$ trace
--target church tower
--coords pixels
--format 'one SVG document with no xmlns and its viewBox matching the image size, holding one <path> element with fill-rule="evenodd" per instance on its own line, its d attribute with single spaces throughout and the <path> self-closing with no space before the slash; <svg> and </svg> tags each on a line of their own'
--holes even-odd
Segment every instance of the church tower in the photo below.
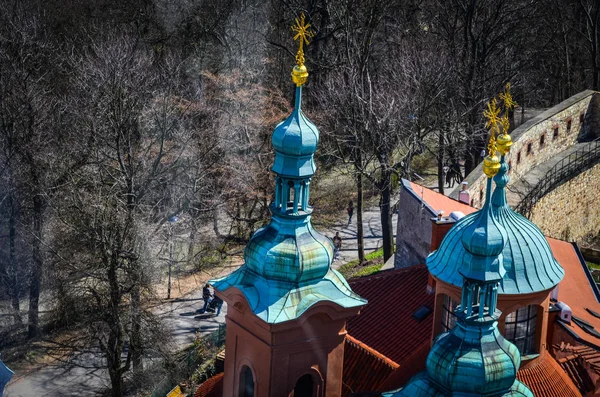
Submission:
<svg viewBox="0 0 600 397">
<path fill-rule="evenodd" d="M 486 113 L 491 131 L 488 155 L 484 160 L 483 170 L 488 178 L 485 204 L 460 231 L 458 243 L 465 251 L 458 269 L 462 282 L 460 303 L 455 310 L 456 326 L 449 331 L 438 335 L 426 360 L 426 371 L 417 375 L 402 389 L 383 395 L 387 397 L 428 397 L 457 396 L 506 397 L 510 396 L 533 397 L 531 390 L 515 378 L 521 362 L 521 355 L 516 346 L 504 338 L 497 327 L 501 312 L 497 307 L 499 287 L 506 273 L 504 251 L 508 238 L 507 230 L 497 219 L 492 208 L 492 178 L 498 174 L 502 167 L 501 162 L 496 153 L 506 154 L 510 146 L 510 138 L 507 134 L 499 135 L 500 151 L 497 147 L 495 133 L 499 133 L 496 103 L 494 99 Z M 432 254 L 428 259 L 428 267 L 433 258 Z"/>
<path fill-rule="evenodd" d="M 316 168 L 314 157 L 319 138 L 318 128 L 301 112 L 302 90 L 308 75 L 304 60 L 303 47 L 313 35 L 302 16 L 292 28 L 300 45 L 291 77 L 296 85 L 295 107 L 291 115 L 276 127 L 272 137 L 275 158 L 272 170 L 275 174 L 275 196 L 271 206 L 272 218 L 268 225 L 256 231 L 245 249 L 243 266 L 226 277 L 210 281 L 217 295 L 228 303 L 225 370 L 223 395 L 238 397 L 309 397 L 340 396 L 346 326 L 347 319 L 356 314 L 367 302 L 352 291 L 342 276 L 331 268 L 333 249 L 332 241 L 316 231 L 311 224 L 312 208 L 309 204 L 310 182 Z"/>
</svg>

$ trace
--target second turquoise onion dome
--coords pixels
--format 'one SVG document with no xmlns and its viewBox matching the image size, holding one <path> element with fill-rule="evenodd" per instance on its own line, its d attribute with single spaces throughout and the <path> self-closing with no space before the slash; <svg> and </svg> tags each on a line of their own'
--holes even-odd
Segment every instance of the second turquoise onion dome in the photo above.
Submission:
<svg viewBox="0 0 600 397">
<path fill-rule="evenodd" d="M 494 178 L 496 185 L 492 198 L 492 212 L 500 225 L 505 229 L 507 240 L 502 252 L 505 272 L 499 286 L 499 294 L 513 294 L 534 293 L 554 288 L 562 279 L 565 272 L 553 256 L 551 249 L 545 237 L 538 227 L 526 218 L 515 212 L 507 205 L 505 187 L 509 180 L 507 173 L 508 166 L 503 155 L 500 170 Z M 431 274 L 440 280 L 452 285 L 462 286 L 462 275 L 457 271 L 461 266 L 466 254 L 465 248 L 461 242 L 463 230 L 472 226 L 477 216 L 473 213 L 463 218 L 447 233 L 438 249 L 427 258 L 427 265 Z"/>
<path fill-rule="evenodd" d="M 516 346 L 509 342 L 499 333 L 497 321 L 501 313 L 496 309 L 498 284 L 504 273 L 502 255 L 507 239 L 507 234 L 502 225 L 495 220 L 491 208 L 491 178 L 489 178 L 485 206 L 475 213 L 470 223 L 462 229 L 460 236 L 464 251 L 462 265 L 458 267 L 462 280 L 462 297 L 460 306 L 454 311 L 457 317 L 456 326 L 449 332 L 441 334 L 434 342 L 426 363 L 426 372 L 413 377 L 407 386 L 400 390 L 384 395 L 391 397 L 476 396 L 533 396 L 532 392 L 515 378 L 520 365 L 520 355 Z"/>
<path fill-rule="evenodd" d="M 462 264 L 458 270 L 461 275 L 466 278 L 475 280 L 486 281 L 501 280 L 505 273 L 503 265 L 503 250 L 507 239 L 505 230 L 496 220 L 491 211 L 489 196 L 484 206 L 478 214 L 469 225 L 462 229 L 461 243 L 464 249 L 464 254 L 462 260 Z M 489 180 L 488 187 L 491 186 L 491 180 Z"/>
<path fill-rule="evenodd" d="M 499 223 L 503 225 L 506 230 L 508 239 L 504 251 L 504 265 L 506 273 L 501 284 L 504 293 L 511 293 L 515 294 L 542 291 L 553 288 L 564 278 L 564 270 L 554 257 L 548 242 L 539 228 L 531 221 L 511 209 L 507 203 L 505 188 L 510 179 L 508 175 L 509 166 L 503 156 L 499 173 L 493 178 L 496 186 L 492 196 L 492 211 Z"/>
</svg>

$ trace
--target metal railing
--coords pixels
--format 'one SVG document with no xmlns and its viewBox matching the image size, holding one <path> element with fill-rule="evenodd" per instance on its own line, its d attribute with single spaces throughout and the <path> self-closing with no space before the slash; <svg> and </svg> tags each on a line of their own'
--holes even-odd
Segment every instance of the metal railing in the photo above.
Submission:
<svg viewBox="0 0 600 397">
<path fill-rule="evenodd" d="M 520 201 L 515 210 L 525 217 L 530 218 L 532 210 L 536 203 L 544 196 L 562 184 L 578 175 L 582 172 L 592 167 L 600 161 L 600 138 L 597 138 L 558 162 L 554 167 L 549 170 L 535 187 Z"/>
</svg>

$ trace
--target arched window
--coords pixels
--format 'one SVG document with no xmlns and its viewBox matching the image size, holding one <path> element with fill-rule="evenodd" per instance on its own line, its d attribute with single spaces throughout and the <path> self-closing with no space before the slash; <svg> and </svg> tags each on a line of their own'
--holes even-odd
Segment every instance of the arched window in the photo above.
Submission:
<svg viewBox="0 0 600 397">
<path fill-rule="evenodd" d="M 535 344 L 535 340 L 537 316 L 537 311 L 538 307 L 534 305 L 528 305 L 530 306 L 523 307 L 514 312 L 507 315 L 505 321 L 504 337 L 511 342 L 516 345 L 522 355 L 537 353 Z"/>
<path fill-rule="evenodd" d="M 295 193 L 294 182 L 292 181 L 288 181 L 288 194 L 287 199 L 286 208 L 289 206 L 293 206 L 295 199 L 296 191 Z"/>
<path fill-rule="evenodd" d="M 255 387 L 254 382 L 252 371 L 248 366 L 243 366 L 240 375 L 239 390 L 238 397 L 254 397 L 254 391 Z"/>
<path fill-rule="evenodd" d="M 442 332 L 447 332 L 451 330 L 456 324 L 456 316 L 454 311 L 458 303 L 450 297 L 445 295 L 444 300 L 442 316 Z"/>
<path fill-rule="evenodd" d="M 313 379 L 310 374 L 306 374 L 299 378 L 294 388 L 294 397 L 312 397 L 314 388 Z"/>
</svg>

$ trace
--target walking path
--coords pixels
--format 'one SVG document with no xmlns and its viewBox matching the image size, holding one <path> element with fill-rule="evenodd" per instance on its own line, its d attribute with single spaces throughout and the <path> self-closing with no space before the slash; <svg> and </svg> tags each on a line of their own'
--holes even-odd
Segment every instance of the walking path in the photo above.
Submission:
<svg viewBox="0 0 600 397">
<path fill-rule="evenodd" d="M 51 397 L 92 396 L 109 386 L 108 375 L 100 351 L 93 350 L 76 355 L 69 363 L 55 362 L 44 367 L 26 374 L 16 374 L 5 390 L 4 397 Z M 192 343 L 198 334 L 203 336 L 215 331 L 224 320 L 228 307 L 224 303 L 220 316 L 198 314 L 198 310 L 203 307 L 202 291 L 199 287 L 181 299 L 162 303 L 151 309 L 156 313 L 171 327 L 173 348 L 180 349 Z M 343 241 L 339 259 L 332 265 L 335 269 L 347 262 L 358 258 L 356 230 L 356 216 L 354 216 L 351 224 L 347 225 L 347 218 L 338 224 L 326 228 L 317 226 L 317 230 L 331 238 L 339 231 Z M 363 216 L 365 253 L 369 253 L 381 247 L 381 226 L 379 208 L 375 207 L 364 212 Z M 396 231 L 397 214 L 393 215 L 393 227 Z"/>
<path fill-rule="evenodd" d="M 350 225 L 347 224 L 347 217 L 343 221 L 327 228 L 315 226 L 316 230 L 324 234 L 331 239 L 338 231 L 342 239 L 342 248 L 340 251 L 338 260 L 334 261 L 333 268 L 336 269 L 347 262 L 358 259 L 358 246 L 356 220 L 356 214 L 355 214 Z M 365 255 L 382 247 L 382 231 L 379 207 L 373 207 L 363 212 L 364 250 L 365 248 Z M 394 236 L 396 236 L 397 213 L 393 213 L 392 221 Z"/>
<path fill-rule="evenodd" d="M 4 397 L 34 397 L 93 396 L 109 386 L 109 378 L 101 354 L 97 348 L 92 351 L 78 354 L 67 363 L 56 361 L 42 368 L 21 376 L 17 373 L 5 389 Z M 170 325 L 172 330 L 172 341 L 174 352 L 192 343 L 197 334 L 204 336 L 216 330 L 223 321 L 228 309 L 224 304 L 222 310 L 218 317 L 211 314 L 204 315 L 196 312 L 203 307 L 202 293 L 201 289 L 188 294 L 184 299 L 165 302 L 152 309 L 165 323 Z"/>
<path fill-rule="evenodd" d="M 589 144 L 585 142 L 583 143 L 577 143 L 571 146 L 540 164 L 539 164 L 522 175 L 513 177 L 507 188 L 507 199 L 508 203 L 512 208 L 516 208 L 523 199 L 533 189 L 545 178 L 547 174 L 556 164 Z"/>
</svg>

